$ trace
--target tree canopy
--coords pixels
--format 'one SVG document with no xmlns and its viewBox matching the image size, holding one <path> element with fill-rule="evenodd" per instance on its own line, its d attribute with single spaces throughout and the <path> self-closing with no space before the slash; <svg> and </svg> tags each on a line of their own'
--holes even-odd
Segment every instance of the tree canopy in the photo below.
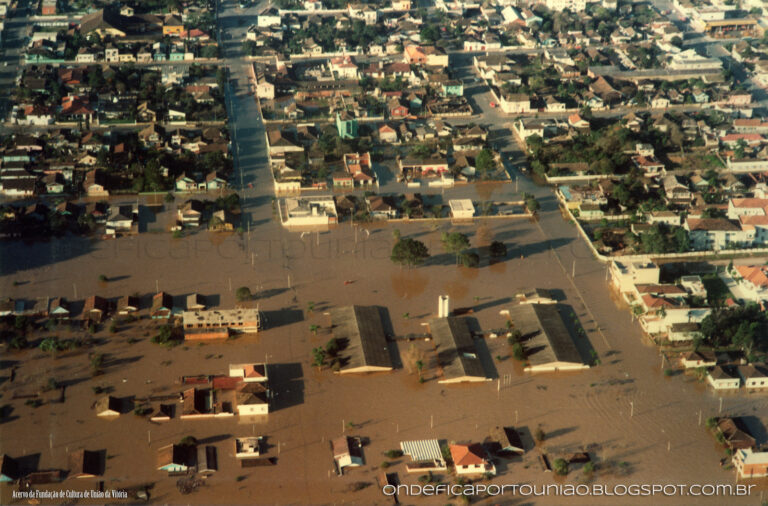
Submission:
<svg viewBox="0 0 768 506">
<path fill-rule="evenodd" d="M 393 247 L 391 255 L 391 260 L 395 263 L 410 267 L 423 263 L 425 259 L 430 256 L 428 249 L 425 244 L 417 240 L 409 238 L 402 238 L 397 241 Z"/>
</svg>

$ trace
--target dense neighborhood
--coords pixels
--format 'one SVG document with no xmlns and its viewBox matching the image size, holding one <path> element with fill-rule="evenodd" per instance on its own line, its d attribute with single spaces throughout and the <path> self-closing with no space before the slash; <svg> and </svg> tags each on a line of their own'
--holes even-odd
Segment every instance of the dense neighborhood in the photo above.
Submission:
<svg viewBox="0 0 768 506">
<path fill-rule="evenodd" d="M 717 503 L 753 503 L 768 472 L 768 112 L 768 9 L 761 0 L 544 1 L 278 0 L 0 0 L 0 346 L 0 503 L 104 502 L 107 487 L 114 503 L 291 504 L 430 502 L 411 491 L 437 490 L 441 503 L 497 501 L 505 484 L 624 487 L 631 482 L 723 487 Z M 521 487 L 507 502 L 527 496 Z"/>
</svg>

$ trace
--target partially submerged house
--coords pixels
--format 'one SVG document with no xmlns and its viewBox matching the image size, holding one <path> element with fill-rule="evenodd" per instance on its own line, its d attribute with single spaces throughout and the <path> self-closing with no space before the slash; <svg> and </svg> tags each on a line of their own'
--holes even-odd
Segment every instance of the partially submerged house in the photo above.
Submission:
<svg viewBox="0 0 768 506">
<path fill-rule="evenodd" d="M 195 465 L 196 447 L 193 445 L 182 445 L 172 444 L 158 449 L 157 469 L 163 471 L 170 473 L 184 472 Z"/>
<path fill-rule="evenodd" d="M 364 465 L 364 463 L 361 446 L 361 441 L 357 438 L 346 436 L 342 436 L 331 441 L 331 447 L 335 464 L 337 469 L 338 474 L 342 474 L 345 467 L 356 467 Z"/>
<path fill-rule="evenodd" d="M 112 396 L 103 396 L 95 402 L 95 409 L 98 417 L 115 417 L 121 415 L 121 407 L 122 403 L 119 399 Z"/>
<path fill-rule="evenodd" d="M 490 430 L 490 436 L 491 440 L 499 445 L 497 453 L 501 455 L 524 454 L 525 450 L 519 435 L 514 427 L 508 427 L 496 426 Z"/>
<path fill-rule="evenodd" d="M 485 449 L 478 443 L 470 444 L 455 444 L 449 445 L 449 449 L 457 475 L 470 475 L 485 474 L 496 475 L 496 470 L 495 465 L 487 457 Z"/>
<path fill-rule="evenodd" d="M 68 459 L 69 478 L 92 478 L 101 475 L 101 457 L 100 452 L 90 451 L 83 449 L 79 449 L 69 454 Z"/>
</svg>

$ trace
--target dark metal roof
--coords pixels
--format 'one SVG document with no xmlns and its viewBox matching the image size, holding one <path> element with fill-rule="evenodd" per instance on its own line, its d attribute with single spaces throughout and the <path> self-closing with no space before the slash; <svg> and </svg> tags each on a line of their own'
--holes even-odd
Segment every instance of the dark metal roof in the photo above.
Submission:
<svg viewBox="0 0 768 506">
<path fill-rule="evenodd" d="M 510 308 L 509 316 L 516 329 L 520 331 L 525 339 L 525 346 L 529 361 L 532 366 L 543 365 L 558 362 L 583 363 L 581 356 L 570 334 L 563 321 L 556 305 L 546 304 L 521 304 Z"/>
<path fill-rule="evenodd" d="M 387 343 L 379 306 L 346 306 L 330 310 L 332 324 L 334 328 L 334 336 L 339 339 L 348 341 L 341 355 L 346 361 L 341 368 L 342 372 L 365 367 L 374 367 L 389 368 L 393 367 Z"/>
<path fill-rule="evenodd" d="M 467 376 L 485 378 L 485 373 L 481 363 L 477 356 L 475 345 L 465 318 L 453 317 L 432 319 L 429 323 L 429 329 L 436 347 L 438 361 L 443 370 L 444 379 L 462 378 Z"/>
</svg>

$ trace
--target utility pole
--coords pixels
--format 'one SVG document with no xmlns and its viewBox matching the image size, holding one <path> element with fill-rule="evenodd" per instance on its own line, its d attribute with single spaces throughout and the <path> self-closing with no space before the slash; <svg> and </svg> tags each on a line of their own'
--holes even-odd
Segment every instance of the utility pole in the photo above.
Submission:
<svg viewBox="0 0 768 506">
<path fill-rule="evenodd" d="M 434 425 L 433 415 L 430 415 L 430 428 L 433 429 Z"/>
<path fill-rule="evenodd" d="M 632 401 L 630 401 L 631 409 L 630 413 L 630 417 L 633 417 L 634 409 L 634 402 Z"/>
<path fill-rule="evenodd" d="M 232 291 L 232 287 L 231 276 L 229 279 L 229 290 L 230 292 Z"/>
<path fill-rule="evenodd" d="M 572 266 L 572 279 L 575 278 L 575 266 L 576 262 L 574 258 Z"/>
<path fill-rule="evenodd" d="M 159 293 L 159 280 L 156 279 L 156 293 Z"/>
<path fill-rule="evenodd" d="M 77 292 L 76 283 L 73 283 L 74 297 L 75 301 L 77 298 Z"/>
<path fill-rule="evenodd" d="M 702 416 L 702 411 L 700 408 L 699 413 L 698 422 L 698 426 L 701 426 Z"/>
<path fill-rule="evenodd" d="M 721 396 L 719 399 L 719 413 L 722 413 L 723 403 L 723 399 Z"/>
</svg>

